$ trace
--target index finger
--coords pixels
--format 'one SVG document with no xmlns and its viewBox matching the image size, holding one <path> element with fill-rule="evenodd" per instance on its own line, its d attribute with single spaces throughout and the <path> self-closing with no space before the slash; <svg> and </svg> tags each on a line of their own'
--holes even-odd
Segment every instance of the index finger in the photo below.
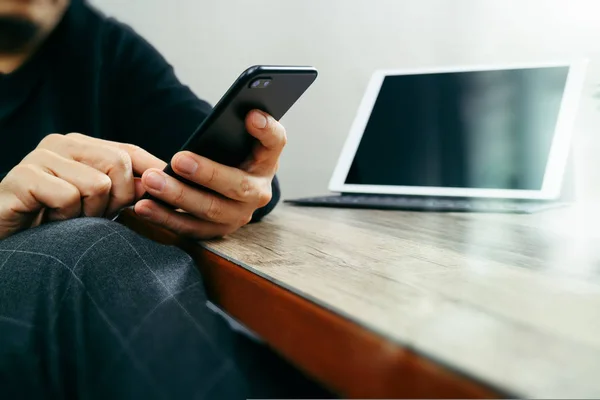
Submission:
<svg viewBox="0 0 600 400">
<path fill-rule="evenodd" d="M 128 153 L 132 163 L 132 168 L 134 173 L 140 176 L 148 169 L 152 168 L 163 169 L 166 167 L 167 163 L 140 147 L 136 145 L 126 143 L 122 143 L 108 140 L 85 136 L 85 138 L 97 143 L 118 148 Z"/>
<path fill-rule="evenodd" d="M 110 142 L 110 143 L 127 152 L 131 158 L 133 171 L 140 176 L 147 170 L 152 168 L 163 169 L 166 167 L 167 163 L 138 146 L 130 144 L 114 142 Z"/>
</svg>

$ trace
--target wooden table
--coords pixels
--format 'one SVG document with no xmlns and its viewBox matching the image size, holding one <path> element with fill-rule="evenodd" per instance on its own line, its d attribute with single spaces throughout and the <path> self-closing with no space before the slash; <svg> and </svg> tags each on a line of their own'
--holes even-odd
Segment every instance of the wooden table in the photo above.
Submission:
<svg viewBox="0 0 600 400">
<path fill-rule="evenodd" d="M 182 244 L 195 257 L 207 280 L 209 294 L 216 303 L 263 338 L 282 355 L 344 397 L 388 397 L 467 398 L 480 397 L 575 398 L 600 398 L 600 207 L 583 205 L 528 215 L 426 213 L 292 207 L 283 204 L 261 223 L 249 225 L 230 237 L 197 245 Z M 140 228 L 139 221 L 129 220 L 131 226 Z"/>
</svg>

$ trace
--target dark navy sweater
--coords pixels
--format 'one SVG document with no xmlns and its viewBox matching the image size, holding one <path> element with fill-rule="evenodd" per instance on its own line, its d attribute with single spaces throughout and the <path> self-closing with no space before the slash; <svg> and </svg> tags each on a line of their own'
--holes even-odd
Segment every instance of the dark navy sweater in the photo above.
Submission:
<svg viewBox="0 0 600 400">
<path fill-rule="evenodd" d="M 199 98 L 175 76 L 172 66 L 146 41 L 126 25 L 105 16 L 82 1 L 73 1 L 61 22 L 35 55 L 16 71 L 7 75 L 0 75 L 0 179 L 28 153 L 34 149 L 43 137 L 51 133 L 77 132 L 90 136 L 116 141 L 136 144 L 167 162 L 181 147 L 190 135 L 211 110 L 211 106 Z M 278 182 L 273 180 L 273 198 L 270 204 L 254 213 L 256 221 L 272 210 L 280 198 Z"/>
</svg>

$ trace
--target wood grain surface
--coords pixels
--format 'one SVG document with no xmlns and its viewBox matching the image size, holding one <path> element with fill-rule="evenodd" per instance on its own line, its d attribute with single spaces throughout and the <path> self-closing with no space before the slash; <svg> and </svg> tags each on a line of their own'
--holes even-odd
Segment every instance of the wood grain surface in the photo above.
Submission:
<svg viewBox="0 0 600 400">
<path fill-rule="evenodd" d="M 312 208 L 299 208 L 283 205 L 261 223 L 249 225 L 230 237 L 205 243 L 209 250 L 381 336 L 405 349 L 412 349 L 453 370 L 515 396 L 543 398 L 600 398 L 600 249 L 599 208 L 593 205 L 554 210 L 532 215 L 455 214 Z"/>
<path fill-rule="evenodd" d="M 532 215 L 456 214 L 305 208 L 283 205 L 261 223 L 249 225 L 230 237 L 187 247 L 202 267 L 213 298 L 297 365 L 348 397 L 455 397 L 600 398 L 600 284 L 600 207 L 593 205 L 554 210 Z M 150 236 L 164 240 L 164 232 L 151 229 Z"/>
<path fill-rule="evenodd" d="M 313 303 L 215 254 L 196 246 L 189 249 L 200 267 L 207 284 L 210 299 L 255 332 L 271 347 L 306 373 L 343 398 L 435 398 L 439 399 L 474 398 L 503 398 L 502 393 L 436 363 L 355 323 Z"/>
<path fill-rule="evenodd" d="M 336 394 L 344 398 L 494 398 L 507 397 L 502 392 L 479 383 L 383 337 L 266 279 L 207 249 L 200 244 L 183 240 L 171 232 L 148 223 L 138 217 L 129 209 L 120 216 L 120 221 L 139 233 L 164 244 L 179 246 L 192 255 L 202 273 L 209 298 L 229 314 L 260 335 L 266 344 Z"/>
</svg>

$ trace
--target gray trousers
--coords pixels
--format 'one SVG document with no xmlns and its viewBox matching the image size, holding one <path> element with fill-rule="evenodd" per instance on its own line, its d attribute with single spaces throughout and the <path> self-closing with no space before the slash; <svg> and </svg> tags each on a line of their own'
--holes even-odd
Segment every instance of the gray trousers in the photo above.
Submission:
<svg viewBox="0 0 600 400">
<path fill-rule="evenodd" d="M 327 397 L 325 392 L 262 345 L 238 333 L 220 316 L 209 309 L 201 277 L 189 256 L 177 248 L 156 243 L 142 237 L 117 223 L 95 218 L 81 218 L 31 229 L 0 241 L 0 398 L 70 398 L 217 399 L 259 397 Z"/>
</svg>

